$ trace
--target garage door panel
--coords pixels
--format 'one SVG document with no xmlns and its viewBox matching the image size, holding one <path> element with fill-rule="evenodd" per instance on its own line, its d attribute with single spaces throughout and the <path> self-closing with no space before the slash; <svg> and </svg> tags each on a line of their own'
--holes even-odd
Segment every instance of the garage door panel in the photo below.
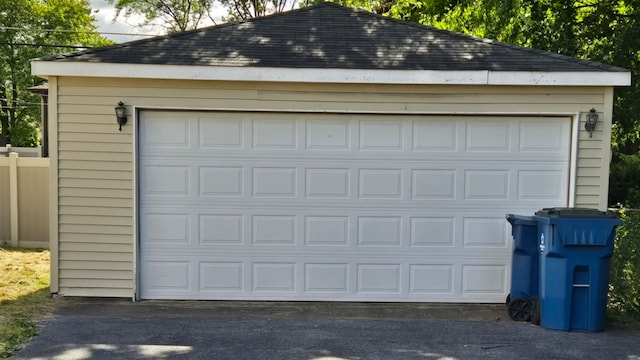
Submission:
<svg viewBox="0 0 640 360">
<path fill-rule="evenodd" d="M 225 166 L 201 166 L 197 169 L 199 174 L 198 191 L 200 197 L 240 197 L 244 195 L 245 171 L 243 167 Z"/>
<path fill-rule="evenodd" d="M 321 151 L 326 152 L 331 150 L 340 152 L 349 151 L 352 143 L 351 134 L 351 125 L 349 119 L 327 119 L 319 120 L 307 120 L 306 125 L 306 149 L 312 151 Z"/>
<path fill-rule="evenodd" d="M 151 244 L 156 243 L 173 244 L 184 245 L 191 241 L 190 232 L 191 215 L 182 213 L 167 213 L 163 214 L 153 213 L 147 213 L 144 218 L 141 231 L 146 241 Z"/>
<path fill-rule="evenodd" d="M 392 151 L 396 152 L 401 151 L 405 148 L 404 144 L 403 127 L 403 122 L 395 120 L 363 120 L 358 123 L 360 123 L 359 134 L 360 132 L 359 145 L 359 149 L 366 151 L 374 150 L 383 151 Z"/>
<path fill-rule="evenodd" d="M 386 254 L 385 247 L 397 250 L 406 249 L 430 253 L 435 247 L 442 255 L 444 248 L 480 248 L 507 251 L 510 242 L 509 227 L 505 220 L 505 212 L 482 211 L 459 213 L 438 211 L 420 212 L 397 210 L 391 215 L 385 210 L 360 210 L 341 209 L 320 211 L 302 210 L 298 212 L 274 210 L 267 213 L 252 209 L 231 213 L 227 210 L 208 210 L 190 209 L 188 213 L 173 212 L 169 209 L 150 208 L 141 213 L 141 238 L 146 240 L 140 245 L 143 250 L 152 250 L 159 246 L 183 248 L 187 245 L 194 247 L 221 247 L 228 250 L 258 247 L 262 250 L 275 248 L 279 251 L 316 252 L 324 249 L 346 251 L 350 248 L 360 252 L 364 249 L 379 249 L 380 253 Z"/>
<path fill-rule="evenodd" d="M 345 168 L 305 168 L 305 190 L 306 198 L 340 198 L 345 199 L 350 197 L 351 191 L 351 184 L 350 180 L 351 176 L 351 169 Z"/>
<path fill-rule="evenodd" d="M 570 136 L 568 127 L 565 122 L 560 122 L 548 119 L 541 120 L 543 121 L 529 122 L 525 122 L 520 125 L 519 143 L 519 153 L 552 153 L 562 155 L 568 155 L 569 150 L 566 146 L 566 139 Z"/>
<path fill-rule="evenodd" d="M 358 179 L 359 199 L 396 199 L 401 200 L 403 197 L 403 175 L 404 171 L 401 169 L 365 169 L 358 169 Z"/>
<path fill-rule="evenodd" d="M 350 230 L 350 223 L 349 216 L 337 216 L 327 215 L 321 216 L 315 215 L 305 216 L 305 235 L 304 242 L 306 246 L 336 246 L 343 247 L 348 246 L 352 237 Z"/>
<path fill-rule="evenodd" d="M 141 151 L 145 152 L 150 151 L 166 149 L 168 151 L 173 151 L 180 150 L 184 151 L 189 149 L 191 145 L 191 123 L 190 118 L 184 116 L 184 114 L 174 113 L 156 113 L 148 115 L 154 122 L 140 122 L 140 131 L 139 144 Z"/>
<path fill-rule="evenodd" d="M 219 113 L 143 111 L 140 120 L 138 166 L 140 240 L 139 285 L 141 298 L 176 299 L 406 301 L 502 302 L 507 292 L 512 242 L 505 213 L 531 213 L 546 206 L 567 206 L 570 119 L 478 117 Z M 547 127 L 555 132 L 553 136 L 542 130 Z"/>
<path fill-rule="evenodd" d="M 229 215 L 199 214 L 198 220 L 199 226 L 198 225 L 199 233 L 198 240 L 200 244 L 207 245 L 217 245 L 221 246 L 236 245 L 243 245 L 245 236 L 245 217 L 241 215 Z"/>
<path fill-rule="evenodd" d="M 483 152 L 510 152 L 512 143 L 512 137 L 511 130 L 513 123 L 511 122 L 494 120 L 488 121 L 484 120 L 468 121 L 466 127 L 466 153 Z"/>
<path fill-rule="evenodd" d="M 228 292 L 237 292 L 241 293 L 245 287 L 244 282 L 245 277 L 244 262 L 231 262 L 227 261 L 221 262 L 203 261 L 199 263 L 199 276 L 200 280 L 198 290 L 203 291 Z"/>
<path fill-rule="evenodd" d="M 508 270 L 506 265 L 499 264 L 495 265 L 486 265 L 466 264 L 462 266 L 462 294 L 469 295 L 478 294 L 502 296 L 506 293 L 507 289 Z"/>
<path fill-rule="evenodd" d="M 243 123 L 243 119 L 226 118 L 225 116 L 221 116 L 215 121 L 208 121 L 206 118 L 202 119 L 198 119 L 198 148 L 204 150 L 241 150 L 245 148 L 245 132 Z"/>
<path fill-rule="evenodd" d="M 145 110 L 144 121 L 140 121 L 139 150 L 141 155 L 149 153 L 166 155 L 187 153 L 191 156 L 236 156 L 269 157 L 273 155 L 285 156 L 322 157 L 327 155 L 348 158 L 357 152 L 359 157 L 376 159 L 387 156 L 394 157 L 400 152 L 409 157 L 433 159 L 440 159 L 442 152 L 449 156 L 464 158 L 511 159 L 520 158 L 533 160 L 542 152 L 546 158 L 554 158 L 564 162 L 571 149 L 566 146 L 570 131 L 570 121 L 565 118 L 518 118 L 454 117 L 430 116 L 428 122 L 422 116 L 404 116 L 401 120 L 386 115 L 387 120 L 371 120 L 385 116 L 346 115 L 296 115 L 297 119 L 293 119 L 289 116 L 273 116 L 268 114 L 230 113 L 170 113 Z M 154 125 L 149 127 L 145 121 Z"/>
<path fill-rule="evenodd" d="M 423 153 L 426 152 L 453 152 L 457 151 L 458 137 L 457 122 L 448 120 L 435 120 L 430 122 L 423 121 L 413 122 L 413 142 L 412 146 L 413 152 Z"/>
<path fill-rule="evenodd" d="M 192 256 L 184 256 L 184 261 L 164 258 L 146 264 L 147 270 L 156 272 L 154 278 L 147 281 L 141 290 L 151 298 L 207 299 L 213 296 L 219 299 L 254 299 L 271 300 L 286 296 L 291 300 L 308 300 L 311 293 L 317 299 L 330 300 L 335 296 L 345 300 L 357 300 L 357 297 L 371 296 L 387 301 L 422 301 L 426 298 L 447 301 L 454 297 L 461 299 L 504 297 L 508 280 L 508 270 L 507 265 L 486 260 L 476 264 L 471 260 L 435 259 L 430 262 L 422 260 L 394 262 L 389 260 L 348 258 L 343 261 L 320 257 L 313 259 L 309 258 L 293 262 L 286 258 L 275 256 L 251 260 L 236 257 L 196 259 Z"/>
<path fill-rule="evenodd" d="M 562 189 L 567 187 L 566 179 L 568 174 L 563 170 L 539 170 L 519 170 L 517 183 L 518 193 L 518 200 L 524 200 L 554 202 L 561 202 L 564 195 Z"/>
<path fill-rule="evenodd" d="M 437 294 L 453 296 L 455 289 L 455 266 L 452 264 L 413 264 L 409 266 L 409 290 L 410 294 L 422 294 L 431 296 Z"/>
<path fill-rule="evenodd" d="M 456 223 L 456 217 L 420 217 L 412 216 L 410 219 L 410 247 L 452 247 L 455 245 Z"/>
<path fill-rule="evenodd" d="M 464 162 L 444 167 L 441 163 L 417 162 L 408 162 L 400 167 L 391 167 L 387 164 L 359 164 L 334 162 L 334 168 L 329 162 L 315 163 L 306 166 L 298 163 L 285 167 L 282 163 L 245 161 L 245 166 L 229 166 L 228 162 L 208 162 L 201 164 L 184 165 L 185 160 L 167 160 L 164 165 L 142 165 L 140 179 L 141 191 L 148 200 L 185 197 L 188 201 L 209 203 L 211 198 L 233 197 L 235 202 L 260 202 L 263 197 L 269 204 L 273 204 L 272 197 L 284 202 L 307 202 L 311 198 L 320 203 L 341 201 L 346 205 L 383 205 L 394 202 L 401 206 L 411 206 L 412 202 L 438 201 L 445 206 L 457 206 L 480 200 L 500 201 L 510 205 L 520 200 L 549 206 L 549 202 L 566 203 L 569 174 L 566 165 L 511 162 L 483 162 L 484 166 L 475 162 Z"/>
</svg>

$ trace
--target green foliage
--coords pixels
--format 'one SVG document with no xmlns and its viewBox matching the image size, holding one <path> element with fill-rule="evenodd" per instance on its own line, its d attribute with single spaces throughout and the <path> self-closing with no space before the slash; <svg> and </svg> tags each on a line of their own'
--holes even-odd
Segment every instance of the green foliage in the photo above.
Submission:
<svg viewBox="0 0 640 360">
<path fill-rule="evenodd" d="M 74 51 L 74 48 L 54 47 L 59 45 L 80 46 L 98 46 L 110 44 L 108 40 L 98 35 L 88 0 L 0 0 L 0 24 L 7 27 L 0 32 L 0 111 L 0 146 L 10 143 L 14 146 L 33 146 L 38 144 L 38 130 L 40 114 L 39 98 L 26 90 L 30 87 L 41 84 L 43 80 L 30 76 L 30 59 L 62 52 Z"/>
<path fill-rule="evenodd" d="M 105 0 L 110 3 L 115 4 L 116 18 L 121 15 L 128 17 L 135 14 L 143 15 L 145 19 L 141 26 L 153 24 L 164 27 L 168 33 L 173 33 L 195 29 L 207 22 L 216 22 L 211 12 L 216 3 L 222 4 L 227 9 L 227 15 L 221 20 L 226 21 L 234 21 L 252 18 L 293 9 L 298 5 L 298 0 L 174 0 Z"/>
<path fill-rule="evenodd" d="M 298 5 L 298 0 L 219 0 L 227 8 L 228 14 L 223 20 L 228 21 L 240 20 L 258 17 L 281 12 L 293 9 Z"/>
<path fill-rule="evenodd" d="M 609 317 L 615 321 L 640 326 L 640 210 L 634 210 L 629 209 L 620 211 L 620 216 L 623 221 L 622 225 L 618 227 L 614 253 L 611 259 L 610 281 L 609 285 L 608 304 L 608 311 Z"/>
<path fill-rule="evenodd" d="M 347 7 L 361 9 L 368 11 L 373 12 L 380 14 L 386 14 L 390 9 L 393 3 L 392 1 L 388 0 L 337 0 L 331 2 Z M 327 2 L 324 0 L 307 0 L 303 3 L 308 6 L 317 5 Z"/>
<path fill-rule="evenodd" d="M 110 4 L 115 4 L 116 14 L 116 18 L 122 14 L 126 17 L 136 14 L 144 16 L 145 20 L 141 26 L 153 24 L 165 27 L 168 33 L 172 33 L 196 29 L 200 25 L 208 19 L 212 20 L 210 12 L 215 0 L 107 0 Z"/>
<path fill-rule="evenodd" d="M 611 165 L 609 179 L 609 203 L 615 206 L 621 205 L 632 208 L 640 208 L 640 155 L 636 154 L 632 155 L 626 155 L 622 154 L 618 156 L 618 160 Z"/>
</svg>

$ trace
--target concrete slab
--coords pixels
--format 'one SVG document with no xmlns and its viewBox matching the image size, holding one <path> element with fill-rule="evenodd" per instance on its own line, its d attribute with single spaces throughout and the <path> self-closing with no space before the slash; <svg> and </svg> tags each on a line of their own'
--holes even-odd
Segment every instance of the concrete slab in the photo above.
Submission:
<svg viewBox="0 0 640 360">
<path fill-rule="evenodd" d="M 41 322 L 39 335 L 18 354 L 15 359 L 54 359 L 58 360 L 99 359 L 299 359 L 319 360 L 340 359 L 552 359 L 640 359 L 640 332 L 617 324 L 608 324 L 606 330 L 600 333 L 585 333 L 552 331 L 530 324 L 510 321 L 503 305 L 449 304 L 314 303 L 225 302 L 193 301 L 146 301 L 135 303 L 119 300 L 81 299 L 67 300 L 56 316 Z"/>
</svg>

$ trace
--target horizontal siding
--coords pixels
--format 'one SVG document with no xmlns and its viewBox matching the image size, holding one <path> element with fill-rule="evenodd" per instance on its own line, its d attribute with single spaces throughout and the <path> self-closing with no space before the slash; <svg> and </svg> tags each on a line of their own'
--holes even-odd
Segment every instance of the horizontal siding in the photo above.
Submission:
<svg viewBox="0 0 640 360">
<path fill-rule="evenodd" d="M 123 235 L 105 234 L 78 233 L 67 233 L 65 237 L 65 241 L 70 243 L 75 242 L 83 243 L 83 246 L 92 246 L 93 243 L 122 244 L 131 244 L 131 237 L 127 234 Z"/>
<path fill-rule="evenodd" d="M 132 262 L 124 261 L 80 261 L 66 260 L 60 262 L 60 266 L 64 269 L 69 270 L 87 270 L 85 269 L 102 270 L 127 271 L 131 273 L 133 270 L 133 266 Z"/>
<path fill-rule="evenodd" d="M 460 114 L 465 113 L 506 114 L 510 112 L 549 115 L 568 114 L 587 111 L 591 108 L 603 111 L 605 89 L 597 87 L 438 86 L 400 85 L 317 84 L 112 79 L 69 77 L 58 79 L 58 148 L 53 150 L 58 161 L 58 185 L 60 293 L 74 296 L 132 296 L 134 287 L 134 177 L 135 155 L 134 150 L 135 116 L 129 112 L 129 123 L 119 132 L 112 109 L 118 101 L 141 108 L 212 110 L 250 110 L 307 112 L 402 113 Z M 580 123 L 576 197 L 576 205 L 596 207 L 599 201 L 603 147 L 603 126 L 610 126 L 610 119 L 602 119 L 591 138 Z"/>
<path fill-rule="evenodd" d="M 59 214 L 66 215 L 87 215 L 110 216 L 121 216 L 132 217 L 134 213 L 133 208 L 126 208 L 104 207 L 80 206 L 66 206 Z"/>
<path fill-rule="evenodd" d="M 60 289 L 59 294 L 64 296 L 77 297 L 101 297 L 124 298 L 132 298 L 134 294 L 134 291 L 132 287 L 122 288 L 98 287 L 94 287 L 91 282 L 84 282 L 81 287 L 67 287 L 63 289 Z"/>
<path fill-rule="evenodd" d="M 85 242 L 87 243 L 79 242 L 65 242 L 60 244 L 60 251 L 82 251 L 89 247 L 94 251 L 99 252 L 110 252 L 129 253 L 133 253 L 133 244 L 129 243 L 118 244 L 111 242 L 107 243 Z"/>
<path fill-rule="evenodd" d="M 65 188 L 69 187 L 74 188 L 82 187 L 86 188 L 105 189 L 125 189 L 129 190 L 132 189 L 133 183 L 131 180 L 123 180 L 101 179 L 94 179 L 88 178 L 76 179 L 72 178 L 70 179 L 61 179 L 59 186 Z"/>
<path fill-rule="evenodd" d="M 91 262 L 95 261 L 110 262 L 114 262 L 133 261 L 133 254 L 129 253 L 121 253 L 110 251 L 105 252 L 93 251 L 89 243 L 82 251 L 68 251 L 60 252 L 60 261 L 87 261 Z M 61 241 L 61 245 L 65 242 Z"/>
<path fill-rule="evenodd" d="M 133 280 L 127 280 L 107 278 L 78 278 L 74 277 L 66 278 L 60 276 L 61 283 L 64 283 L 64 287 L 60 288 L 72 287 L 84 287 L 88 286 L 96 288 L 127 289 L 134 289 L 134 284 Z M 110 272 L 105 271 L 103 276 L 110 273 Z M 121 273 L 118 271 L 112 271 L 112 273 Z M 59 272 L 63 273 L 64 269 Z"/>
<path fill-rule="evenodd" d="M 60 186 L 59 193 L 60 196 L 73 196 L 100 197 L 123 198 L 131 198 L 132 195 L 131 190 L 123 190 L 111 188 L 100 188 L 94 183 L 89 183 L 74 187 L 69 185 L 63 186 L 65 187 Z"/>
<path fill-rule="evenodd" d="M 68 223 L 64 223 L 61 219 L 60 224 L 60 233 L 68 233 L 99 234 L 124 235 L 132 235 L 132 231 L 133 227 L 131 226 L 101 225 L 103 224 Z M 60 242 L 61 244 L 64 242 Z"/>
<path fill-rule="evenodd" d="M 122 227 L 126 225 L 133 225 L 133 220 L 131 217 L 115 216 L 105 216 L 83 215 L 60 215 L 58 220 L 62 223 L 74 224 L 95 225 L 112 225 Z"/>
<path fill-rule="evenodd" d="M 103 170 L 126 171 L 132 171 L 132 162 L 104 161 L 93 161 L 87 160 L 83 161 L 75 160 L 59 160 L 59 169 L 73 169 L 78 170 L 82 169 L 91 170 Z"/>
<path fill-rule="evenodd" d="M 60 275 L 61 278 L 72 279 L 88 279 L 105 278 L 109 278 L 115 280 L 123 280 L 132 281 L 130 276 L 131 272 L 127 270 L 116 270 L 112 269 L 104 270 L 97 270 L 75 269 L 64 269 L 66 270 L 61 270 Z"/>
<path fill-rule="evenodd" d="M 129 208 L 133 206 L 133 199 L 122 199 L 106 197 L 82 197 L 74 195 L 72 196 L 68 196 L 60 197 L 59 204 L 62 213 L 64 206 L 88 206 L 115 208 Z"/>
<path fill-rule="evenodd" d="M 592 176 L 588 177 L 589 176 L 584 176 L 577 179 L 577 186 L 599 186 L 600 184 L 600 178 L 596 176 Z"/>
<path fill-rule="evenodd" d="M 132 181 L 132 173 L 129 171 L 98 170 L 66 169 L 61 169 L 59 172 L 59 177 L 62 179 L 92 179 L 107 180 L 109 179 L 126 180 Z M 102 161 L 99 156 L 93 161 Z M 92 156 L 85 153 L 85 155 L 77 155 L 80 156 Z"/>
<path fill-rule="evenodd" d="M 98 170 L 121 171 L 125 171 L 131 174 L 131 154 L 123 153 L 109 153 L 94 151 L 60 151 L 59 158 L 64 166 L 59 168 L 62 170 Z M 100 164 L 107 161 L 111 164 L 116 163 L 125 163 L 123 164 L 115 164 L 118 165 L 122 165 L 122 170 L 118 169 L 104 169 L 101 167 L 93 168 Z M 85 163 L 79 162 L 81 161 L 85 161 Z"/>
</svg>

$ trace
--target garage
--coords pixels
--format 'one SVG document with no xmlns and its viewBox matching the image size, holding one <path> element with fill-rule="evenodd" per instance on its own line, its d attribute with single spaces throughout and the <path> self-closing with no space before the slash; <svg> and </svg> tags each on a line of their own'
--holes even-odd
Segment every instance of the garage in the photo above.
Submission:
<svg viewBox="0 0 640 360">
<path fill-rule="evenodd" d="M 140 111 L 139 133 L 141 297 L 145 299 L 339 300 L 352 301 L 503 301 L 509 275 L 511 233 L 504 219 L 506 212 L 528 213 L 545 206 L 567 206 L 568 200 L 571 120 L 566 117 L 409 116 L 374 114 L 320 114 Z"/>
<path fill-rule="evenodd" d="M 614 87 L 630 85 L 630 73 L 625 69 L 458 34 L 332 4 L 324 3 L 270 16 L 33 60 L 32 73 L 48 80 L 49 94 L 51 292 L 60 296 L 123 297 L 138 300 L 156 299 L 503 303 L 508 293 L 513 241 L 506 213 L 528 214 L 547 206 L 570 206 L 606 209 Z M 587 116 L 598 121 L 585 127 Z"/>
</svg>

